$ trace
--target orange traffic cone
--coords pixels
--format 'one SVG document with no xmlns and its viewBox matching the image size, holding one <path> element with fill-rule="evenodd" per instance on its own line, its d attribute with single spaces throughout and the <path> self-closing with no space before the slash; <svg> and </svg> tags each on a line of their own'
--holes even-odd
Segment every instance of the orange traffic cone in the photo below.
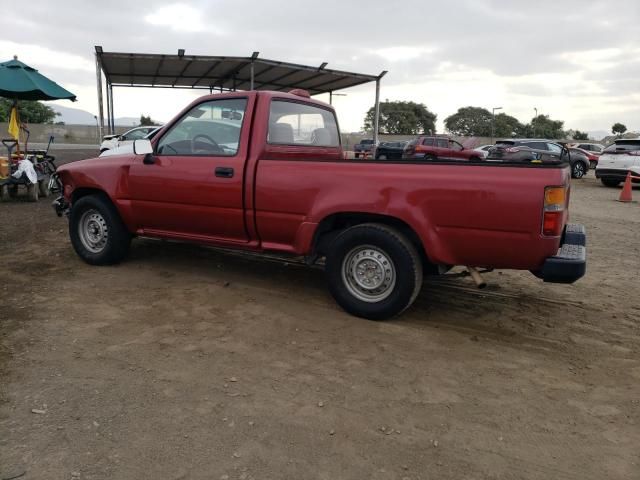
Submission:
<svg viewBox="0 0 640 480">
<path fill-rule="evenodd" d="M 627 203 L 632 201 L 632 189 L 631 174 L 632 173 L 628 172 L 625 182 L 618 201 Z"/>
</svg>

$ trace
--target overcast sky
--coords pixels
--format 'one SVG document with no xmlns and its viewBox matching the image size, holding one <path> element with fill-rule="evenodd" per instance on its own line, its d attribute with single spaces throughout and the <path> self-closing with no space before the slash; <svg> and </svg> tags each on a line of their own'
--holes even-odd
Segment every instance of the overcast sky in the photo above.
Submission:
<svg viewBox="0 0 640 480">
<path fill-rule="evenodd" d="M 614 122 L 622 122 L 631 130 L 640 130 L 640 1 L 562 0 L 451 0 L 438 2 L 369 0 L 360 2 L 329 0 L 311 2 L 271 0 L 145 1 L 28 0 L 28 8 L 4 9 L 0 41 L 0 60 L 10 59 L 14 54 L 76 94 L 79 102 L 62 104 L 97 113 L 94 45 L 102 45 L 106 51 L 174 53 L 181 47 L 189 54 L 245 56 L 259 50 L 261 57 L 313 65 L 328 62 L 328 67 L 372 74 L 389 71 L 382 84 L 381 99 L 411 100 L 425 104 L 438 115 L 438 125 L 461 106 L 503 107 L 503 111 L 526 123 L 534 116 L 534 109 L 566 122 L 564 127 L 590 131 L 609 130 Z M 165 122 L 196 96 L 197 92 L 117 88 L 114 95 L 116 116 L 139 116 L 142 112 Z M 364 113 L 374 102 L 374 84 L 345 90 L 346 96 L 333 98 L 343 131 L 356 131 L 362 128 Z"/>
</svg>

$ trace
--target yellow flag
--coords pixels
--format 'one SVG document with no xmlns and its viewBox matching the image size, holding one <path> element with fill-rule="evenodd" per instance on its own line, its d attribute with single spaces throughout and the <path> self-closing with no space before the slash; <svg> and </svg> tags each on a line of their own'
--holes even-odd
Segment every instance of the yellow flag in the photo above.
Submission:
<svg viewBox="0 0 640 480">
<path fill-rule="evenodd" d="M 8 132 L 15 140 L 19 140 L 19 135 L 20 131 L 19 127 L 18 114 L 16 106 L 13 106 L 11 110 L 10 119 L 8 128 Z"/>
</svg>

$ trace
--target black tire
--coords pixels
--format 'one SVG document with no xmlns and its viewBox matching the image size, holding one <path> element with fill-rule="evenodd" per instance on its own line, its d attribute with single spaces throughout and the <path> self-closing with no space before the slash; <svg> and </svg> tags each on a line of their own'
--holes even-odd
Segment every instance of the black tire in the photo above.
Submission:
<svg viewBox="0 0 640 480">
<path fill-rule="evenodd" d="M 477 163 L 481 161 L 481 158 L 477 156 L 470 157 L 470 162 L 472 162 Z"/>
<path fill-rule="evenodd" d="M 37 202 L 39 198 L 39 190 L 37 182 L 36 184 L 31 184 L 27 185 L 27 196 L 29 201 L 32 202 Z"/>
<path fill-rule="evenodd" d="M 620 183 L 620 181 L 616 179 L 612 178 L 601 178 L 601 181 L 604 186 L 612 188 L 618 187 Z"/>
<path fill-rule="evenodd" d="M 110 265 L 122 261 L 128 254 L 132 236 L 122 221 L 117 210 L 105 194 L 97 194 L 83 197 L 73 203 L 70 214 L 69 223 L 69 233 L 72 245 L 78 256 L 87 263 L 93 265 Z"/>
<path fill-rule="evenodd" d="M 9 197 L 14 198 L 16 198 L 18 195 L 18 185 L 10 185 L 12 186 L 8 186 L 8 193 Z"/>
<path fill-rule="evenodd" d="M 575 179 L 580 179 L 584 177 L 587 173 L 588 170 L 588 166 L 582 162 L 580 161 L 576 161 L 571 168 L 571 177 Z"/>
<path fill-rule="evenodd" d="M 347 229 L 338 235 L 332 243 L 326 256 L 326 264 L 325 273 L 327 278 L 329 291 L 340 306 L 350 314 L 372 320 L 384 320 L 401 313 L 412 304 L 420 291 L 423 279 L 422 264 L 421 259 L 415 247 L 398 231 L 385 225 L 372 223 L 358 225 Z M 367 277 L 370 273 L 375 276 L 378 271 L 382 273 L 383 268 L 382 293 L 375 294 L 375 290 L 357 285 L 370 280 L 375 282 L 378 277 Z M 365 262 L 379 263 L 380 271 L 374 268 L 364 274 L 359 271 L 360 267 L 370 270 Z M 357 281 L 355 272 L 364 277 Z"/>
<path fill-rule="evenodd" d="M 427 154 L 429 155 L 425 155 L 424 158 L 425 161 L 437 161 L 437 157 L 435 155 Z"/>
<path fill-rule="evenodd" d="M 355 153 L 354 156 L 357 160 L 359 157 L 359 153 Z"/>
<path fill-rule="evenodd" d="M 47 176 L 38 181 L 38 183 L 39 195 L 44 198 L 46 198 L 50 195 L 49 184 L 49 177 Z"/>
</svg>

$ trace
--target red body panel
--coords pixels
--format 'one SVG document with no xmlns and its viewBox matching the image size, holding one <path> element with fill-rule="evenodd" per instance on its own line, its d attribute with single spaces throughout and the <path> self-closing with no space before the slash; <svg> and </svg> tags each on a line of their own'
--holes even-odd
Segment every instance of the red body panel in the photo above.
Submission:
<svg viewBox="0 0 640 480">
<path fill-rule="evenodd" d="M 116 205 L 130 231 L 140 234 L 257 250 L 272 250 L 304 255 L 310 253 L 317 225 L 329 215 L 362 212 L 393 217 L 409 225 L 420 238 L 430 260 L 436 264 L 477 266 L 535 270 L 559 249 L 560 237 L 545 237 L 541 235 L 544 187 L 569 184 L 568 168 L 529 167 L 488 164 L 399 162 L 363 162 L 344 160 L 341 148 L 270 145 L 266 142 L 270 102 L 273 97 L 282 97 L 328 107 L 320 102 L 277 92 L 242 92 L 201 98 L 188 107 L 213 98 L 245 97 L 249 99 L 242 129 L 238 152 L 234 157 L 156 156 L 153 165 L 143 164 L 143 156 L 129 154 L 82 161 L 59 168 L 67 199 L 71 200 L 75 188 L 86 188 L 104 191 Z M 213 172 L 219 166 L 234 168 L 234 178 L 217 178 Z"/>
</svg>

